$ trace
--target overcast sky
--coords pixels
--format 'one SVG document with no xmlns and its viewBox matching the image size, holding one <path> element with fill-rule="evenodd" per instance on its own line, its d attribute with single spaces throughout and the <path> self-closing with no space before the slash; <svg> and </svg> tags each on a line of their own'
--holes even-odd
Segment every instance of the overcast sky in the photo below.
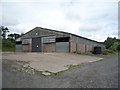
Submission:
<svg viewBox="0 0 120 90">
<path fill-rule="evenodd" d="M 92 39 L 100 42 L 105 40 L 108 36 L 111 37 L 118 37 L 118 0 L 72 0 L 51 0 L 53 1 L 47 0 L 23 0 L 21 3 L 21 0 L 10 0 L 2 0 L 0 4 L 0 11 L 3 13 L 0 13 L 0 17 L 2 25 L 8 27 L 10 31 L 10 33 L 25 33 L 30 30 L 36 27 L 41 27 L 46 28 L 63 31 L 68 32 Z"/>
</svg>

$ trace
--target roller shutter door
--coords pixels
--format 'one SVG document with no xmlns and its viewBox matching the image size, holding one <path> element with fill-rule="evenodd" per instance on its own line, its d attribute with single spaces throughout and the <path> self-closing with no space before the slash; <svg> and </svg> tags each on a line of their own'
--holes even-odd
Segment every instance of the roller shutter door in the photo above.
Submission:
<svg viewBox="0 0 120 90">
<path fill-rule="evenodd" d="M 56 45 L 56 52 L 69 52 L 69 42 L 57 42 Z"/>
<path fill-rule="evenodd" d="M 16 45 L 16 52 L 22 52 L 22 45 Z"/>
</svg>

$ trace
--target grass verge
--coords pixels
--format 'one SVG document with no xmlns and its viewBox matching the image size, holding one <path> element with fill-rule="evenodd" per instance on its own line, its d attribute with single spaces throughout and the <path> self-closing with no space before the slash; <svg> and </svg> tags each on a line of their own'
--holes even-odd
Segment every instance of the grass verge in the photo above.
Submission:
<svg viewBox="0 0 120 90">
<path fill-rule="evenodd" d="M 103 58 L 105 57 L 98 54 L 85 53 L 77 52 L 73 52 L 73 53 L 81 55 L 92 56 Z"/>
<path fill-rule="evenodd" d="M 52 74 L 57 75 L 58 75 L 66 71 L 73 69 L 77 67 L 79 67 L 85 64 L 86 63 L 80 63 L 82 64 L 74 65 L 71 64 L 69 65 L 64 66 L 68 68 L 68 69 L 55 73 Z"/>
</svg>

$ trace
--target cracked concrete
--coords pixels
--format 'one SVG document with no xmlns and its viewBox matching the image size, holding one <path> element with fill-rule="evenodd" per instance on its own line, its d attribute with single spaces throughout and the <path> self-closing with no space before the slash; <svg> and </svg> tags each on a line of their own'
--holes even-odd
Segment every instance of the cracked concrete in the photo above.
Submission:
<svg viewBox="0 0 120 90">
<path fill-rule="evenodd" d="M 64 66 L 69 65 L 77 65 L 83 63 L 87 63 L 97 61 L 102 59 L 104 58 L 102 58 L 91 56 L 80 55 L 71 53 L 22 53 L 24 52 L 19 53 L 15 52 L 16 53 L 3 53 L 3 55 L 2 59 L 13 60 L 29 61 L 30 61 L 30 67 L 31 67 L 39 71 L 45 71 L 45 70 L 55 73 L 68 69 L 68 68 Z"/>
</svg>

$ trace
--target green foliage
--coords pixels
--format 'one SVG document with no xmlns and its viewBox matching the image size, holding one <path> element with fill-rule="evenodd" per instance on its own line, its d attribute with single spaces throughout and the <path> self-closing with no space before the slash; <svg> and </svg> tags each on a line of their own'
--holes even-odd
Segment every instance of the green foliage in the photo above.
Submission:
<svg viewBox="0 0 120 90">
<path fill-rule="evenodd" d="M 103 51 L 103 53 L 108 54 L 114 53 L 115 52 L 120 51 L 120 40 L 115 38 L 116 37 L 112 38 L 108 37 L 107 40 L 104 41 L 104 42 L 106 46 L 106 48 L 107 50 Z M 109 49 L 110 50 L 108 50 L 108 49 Z"/>
<path fill-rule="evenodd" d="M 96 55 L 89 52 L 90 53 L 84 52 L 72 52 L 80 55 L 92 56 L 99 57 L 104 57 L 100 55 Z"/>
<path fill-rule="evenodd" d="M 120 40 L 115 38 L 114 36 L 114 38 L 108 37 L 107 40 L 104 41 L 105 46 L 106 44 L 106 49 L 108 49 L 116 42 L 120 42 Z"/>
<path fill-rule="evenodd" d="M 2 39 L 2 51 L 15 51 L 15 42 L 10 40 L 11 39 Z"/>
<path fill-rule="evenodd" d="M 10 30 L 6 27 L 2 26 L 0 26 L 0 36 L 1 34 L 0 43 L 0 52 L 2 47 L 2 51 L 15 51 L 15 39 L 21 36 L 21 35 L 16 33 L 12 34 L 9 34 L 7 40 L 6 38 L 7 34 L 9 31 Z"/>
<path fill-rule="evenodd" d="M 110 48 L 110 45 L 111 47 L 114 42 L 112 38 L 108 37 L 107 40 L 105 40 L 106 49 Z"/>
<path fill-rule="evenodd" d="M 14 34 L 8 34 L 8 38 L 10 39 L 14 39 Z"/>
<path fill-rule="evenodd" d="M 2 50 L 2 38 L 0 38 L 0 53 Z"/>
<path fill-rule="evenodd" d="M 120 52 L 120 43 L 117 48 L 118 52 Z"/>
<path fill-rule="evenodd" d="M 120 51 L 120 42 L 114 42 L 113 45 L 108 49 L 115 51 Z"/>
<path fill-rule="evenodd" d="M 8 37 L 10 39 L 14 39 L 14 40 L 19 37 L 20 37 L 20 34 L 19 34 L 13 33 L 15 34 L 9 34 Z"/>
<path fill-rule="evenodd" d="M 112 50 L 106 49 L 101 52 L 106 55 L 108 54 L 112 54 L 116 53 Z"/>
</svg>

